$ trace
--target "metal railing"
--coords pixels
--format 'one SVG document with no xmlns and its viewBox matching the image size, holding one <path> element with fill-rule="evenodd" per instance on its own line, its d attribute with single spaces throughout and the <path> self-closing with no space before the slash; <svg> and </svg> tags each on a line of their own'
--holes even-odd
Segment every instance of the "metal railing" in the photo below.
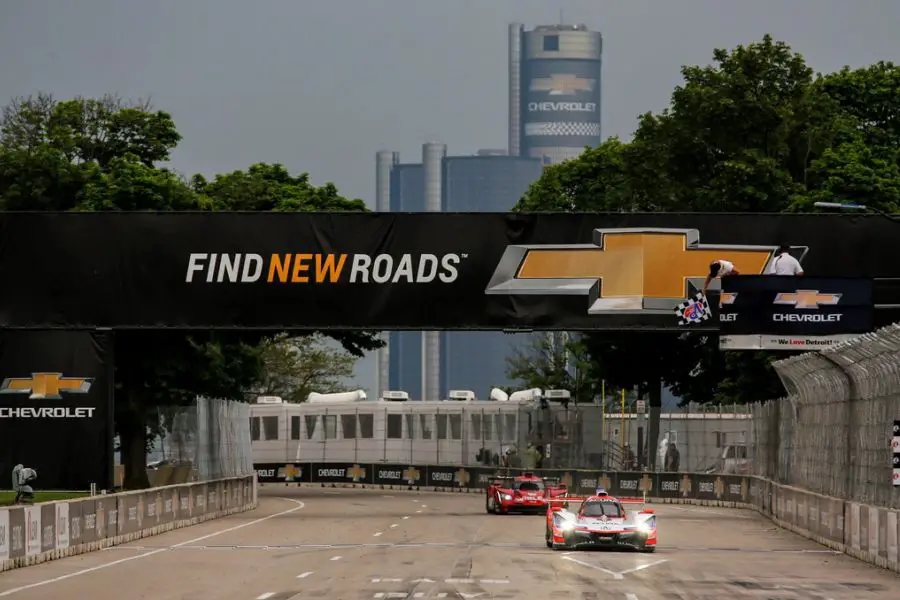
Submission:
<svg viewBox="0 0 900 600">
<path fill-rule="evenodd" d="M 900 326 L 895 324 L 873 333 L 863 335 L 833 348 L 777 361 L 774 365 L 788 392 L 788 397 L 753 406 L 751 457 L 753 473 L 785 484 L 794 485 L 829 496 L 892 508 L 900 508 L 900 488 L 893 486 L 891 440 L 893 419 L 900 419 Z"/>
</svg>

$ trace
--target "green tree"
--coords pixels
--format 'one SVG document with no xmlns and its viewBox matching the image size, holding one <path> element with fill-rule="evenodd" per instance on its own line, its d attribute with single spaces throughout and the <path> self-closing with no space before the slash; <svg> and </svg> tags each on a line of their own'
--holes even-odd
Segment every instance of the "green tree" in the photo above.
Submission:
<svg viewBox="0 0 900 600">
<path fill-rule="evenodd" d="M 343 199 L 331 183 L 318 188 L 303 183 L 306 177 L 292 178 L 281 165 L 256 165 L 247 171 L 218 177 L 211 183 L 196 175 L 190 183 L 157 165 L 167 159 L 180 138 L 170 114 L 152 109 L 147 103 L 127 104 L 115 97 L 58 101 L 44 94 L 12 101 L 0 115 L 0 210 L 359 210 L 365 209 L 361 202 Z M 278 332 L 230 332 L 218 331 L 185 333 L 161 331 L 118 331 L 116 338 L 116 386 L 115 423 L 119 435 L 126 488 L 146 487 L 148 483 L 144 467 L 148 438 L 159 424 L 156 407 L 184 405 L 199 395 L 239 398 L 258 381 L 264 363 L 260 341 Z M 356 357 L 383 344 L 376 336 L 365 332 L 338 332 L 331 335 Z M 268 205 L 254 196 L 260 189 L 251 185 L 265 184 L 268 198 L 280 199 Z M 232 181 L 247 184 L 241 191 Z"/>
<path fill-rule="evenodd" d="M 247 171 L 237 171 L 216 176 L 212 182 L 207 182 L 201 175 L 193 176 L 192 187 L 196 193 L 211 199 L 213 210 L 304 212 L 331 212 L 366 211 L 365 203 L 359 199 L 349 200 L 341 196 L 333 183 L 328 183 L 318 188 L 310 184 L 307 172 L 294 178 L 281 164 L 253 164 Z"/>
<path fill-rule="evenodd" d="M 254 388 L 258 394 L 280 396 L 286 401 L 295 403 L 304 402 L 311 392 L 332 393 L 346 391 L 344 380 L 353 376 L 354 368 L 358 358 L 342 348 L 335 348 L 327 344 L 325 337 L 321 333 L 302 336 L 291 336 L 281 334 L 263 342 L 261 346 L 261 357 L 263 362 L 259 384 Z"/>
<path fill-rule="evenodd" d="M 600 392 L 600 380 L 596 378 L 597 371 L 592 368 L 590 352 L 579 334 L 531 334 L 528 344 L 517 347 L 507 359 L 507 378 L 517 383 L 515 389 L 569 390 L 573 395 L 575 402 L 589 402 Z M 514 387 L 500 388 L 509 393 L 515 391 Z"/>
<path fill-rule="evenodd" d="M 551 335 L 543 333 L 539 334 L 531 334 L 527 344 L 515 348 L 512 354 L 506 358 L 507 366 L 507 377 L 518 384 L 519 389 L 527 389 L 538 388 L 543 390 L 556 389 L 565 389 L 570 391 L 574 389 L 574 381 L 567 368 L 568 364 L 568 353 L 565 345 L 555 343 Z"/>
</svg>

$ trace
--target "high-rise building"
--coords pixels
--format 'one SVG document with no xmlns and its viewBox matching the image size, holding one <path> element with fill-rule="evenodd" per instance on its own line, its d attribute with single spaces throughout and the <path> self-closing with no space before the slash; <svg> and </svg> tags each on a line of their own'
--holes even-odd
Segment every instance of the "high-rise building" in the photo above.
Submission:
<svg viewBox="0 0 900 600">
<path fill-rule="evenodd" d="M 456 212 L 506 212 L 512 209 L 531 184 L 540 177 L 543 167 L 540 159 L 510 156 L 502 150 L 480 150 L 476 156 L 447 156 L 444 144 L 423 144 L 422 164 L 401 164 L 398 153 L 383 151 L 376 154 L 376 209 L 409 212 L 451 211 Z M 496 332 L 390 332 L 388 347 L 380 351 L 377 373 L 379 392 L 390 389 L 407 391 L 412 399 L 446 399 L 449 389 L 474 390 L 479 398 L 487 398 L 492 386 L 506 384 L 506 358 L 519 337 Z"/>
<path fill-rule="evenodd" d="M 601 100 L 602 34 L 590 30 L 584 25 L 563 25 L 541 26 L 526 31 L 523 24 L 510 24 L 509 32 L 509 155 L 542 159 L 545 165 L 554 164 L 576 157 L 588 146 L 597 146 L 601 141 Z"/>
</svg>

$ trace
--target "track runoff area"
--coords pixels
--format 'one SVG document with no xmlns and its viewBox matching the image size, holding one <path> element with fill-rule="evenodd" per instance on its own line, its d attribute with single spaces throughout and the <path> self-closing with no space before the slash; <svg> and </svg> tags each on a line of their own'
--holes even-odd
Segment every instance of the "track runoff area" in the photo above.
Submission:
<svg viewBox="0 0 900 600">
<path fill-rule="evenodd" d="M 60 598 L 183 600 L 213 598 L 220 600 L 298 600 L 335 597 L 343 600 L 540 598 L 566 600 L 707 600 L 726 598 L 733 600 L 880 600 L 897 596 L 900 578 L 778 528 L 768 520 L 749 511 L 681 505 L 652 505 L 658 517 L 659 547 L 653 555 L 622 551 L 553 551 L 544 545 L 545 519 L 539 515 L 486 515 L 484 494 L 434 493 L 400 490 L 352 489 L 263 485 L 260 506 L 255 510 L 112 548 L 0 574 L 0 599 L 41 600 Z"/>
</svg>

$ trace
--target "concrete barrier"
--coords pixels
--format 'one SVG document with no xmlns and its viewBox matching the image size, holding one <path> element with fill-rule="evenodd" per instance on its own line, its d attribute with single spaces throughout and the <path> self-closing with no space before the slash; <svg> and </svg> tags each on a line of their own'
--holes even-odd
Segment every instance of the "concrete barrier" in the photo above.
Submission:
<svg viewBox="0 0 900 600">
<path fill-rule="evenodd" d="M 255 508 L 259 502 L 256 475 L 198 483 L 193 483 L 63 501 L 48 502 L 31 505 L 0 508 L 0 572 L 106 548 Z"/>
</svg>

